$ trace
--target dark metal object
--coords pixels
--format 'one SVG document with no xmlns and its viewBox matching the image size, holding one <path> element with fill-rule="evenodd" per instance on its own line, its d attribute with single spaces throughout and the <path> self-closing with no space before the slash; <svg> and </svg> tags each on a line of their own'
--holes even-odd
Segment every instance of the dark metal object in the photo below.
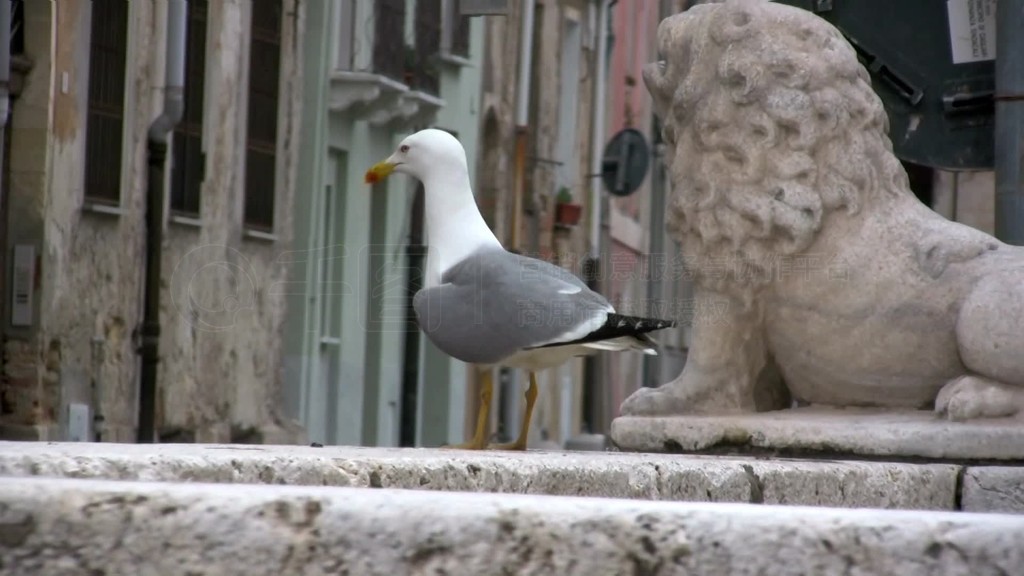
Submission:
<svg viewBox="0 0 1024 576">
<path fill-rule="evenodd" d="M 929 167 L 950 170 L 968 170 L 991 169 L 996 163 L 993 143 L 995 78 L 993 60 L 954 63 L 947 2 L 928 0 L 777 0 L 815 13 L 837 27 L 855 49 L 861 62 L 871 74 L 874 89 L 880 96 L 890 120 L 890 135 L 895 153 L 900 159 Z M 1023 31 L 1017 30 L 1011 36 L 1020 36 Z"/>
<path fill-rule="evenodd" d="M 146 247 L 143 316 L 141 332 L 142 341 L 139 351 L 142 363 L 139 396 L 139 417 L 138 443 L 151 443 L 155 441 L 155 405 L 157 389 L 157 371 L 159 359 L 160 311 L 160 290 L 164 212 L 164 173 L 170 132 L 181 119 L 184 111 L 184 64 L 187 27 L 187 0 L 169 0 L 168 5 L 167 57 L 163 111 L 149 126 L 147 153 Z"/>
<path fill-rule="evenodd" d="M 161 255 L 164 185 L 164 168 L 168 147 L 166 142 L 160 142 L 151 139 L 148 144 L 148 153 L 146 223 L 146 250 L 144 316 L 141 333 L 142 342 L 139 350 L 141 355 L 141 384 L 139 394 L 139 421 L 138 442 L 143 443 L 155 442 L 155 405 L 160 333 L 159 310 L 159 297 L 161 273 Z"/>
<path fill-rule="evenodd" d="M 995 123 L 995 237 L 1012 245 L 1024 245 L 1024 151 L 1024 0 L 999 0 L 997 4 L 996 21 L 997 25 L 995 74 L 996 78 Z"/>
</svg>

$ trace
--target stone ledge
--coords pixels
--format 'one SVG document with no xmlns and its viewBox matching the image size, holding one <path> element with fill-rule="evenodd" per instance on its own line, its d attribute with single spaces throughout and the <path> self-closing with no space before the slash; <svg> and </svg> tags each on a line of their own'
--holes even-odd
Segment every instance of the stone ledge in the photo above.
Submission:
<svg viewBox="0 0 1024 576">
<path fill-rule="evenodd" d="M 0 476 L 35 476 L 156 481 L 316 485 L 585 496 L 656 500 L 706 501 L 907 509 L 951 510 L 956 509 L 958 465 L 760 459 L 605 452 L 477 452 L 428 449 L 178 444 L 36 443 L 0 442 Z"/>
<path fill-rule="evenodd" d="M 972 467 L 967 469 L 964 475 L 962 505 L 964 510 L 983 512 L 990 511 L 1024 513 L 1024 467 L 994 467 Z"/>
<path fill-rule="evenodd" d="M 713 453 L 725 450 L 742 453 L 773 453 L 846 457 L 853 456 L 898 459 L 937 459 L 947 461 L 1002 461 L 1024 463 L 1024 421 L 1013 419 L 994 419 L 986 421 L 950 422 L 928 411 L 884 411 L 868 409 L 833 409 L 809 407 L 751 414 L 710 416 L 642 417 L 618 417 L 611 424 L 611 440 L 620 449 L 628 451 L 694 453 Z"/>
<path fill-rule="evenodd" d="M 89 573 L 182 575 L 187 574 L 358 574 L 362 576 L 405 574 L 540 574 L 579 575 L 679 573 L 708 575 L 801 574 L 1024 574 L 1024 516 L 763 506 L 713 503 L 657 503 L 625 500 L 491 494 L 428 493 L 417 491 L 254 485 L 176 484 L 85 480 L 0 478 L 0 575 L 46 574 L 52 576 Z"/>
</svg>

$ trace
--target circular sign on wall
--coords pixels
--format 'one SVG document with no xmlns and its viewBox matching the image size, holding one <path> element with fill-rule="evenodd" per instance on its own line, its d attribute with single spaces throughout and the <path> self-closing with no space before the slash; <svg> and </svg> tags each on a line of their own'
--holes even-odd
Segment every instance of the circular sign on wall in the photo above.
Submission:
<svg viewBox="0 0 1024 576">
<path fill-rule="evenodd" d="M 612 194 L 618 196 L 628 196 L 637 190 L 642 183 L 646 176 L 650 160 L 650 152 L 649 147 L 642 133 L 635 129 L 627 128 L 616 134 L 607 144 L 602 159 L 601 178 L 606 189 Z"/>
</svg>

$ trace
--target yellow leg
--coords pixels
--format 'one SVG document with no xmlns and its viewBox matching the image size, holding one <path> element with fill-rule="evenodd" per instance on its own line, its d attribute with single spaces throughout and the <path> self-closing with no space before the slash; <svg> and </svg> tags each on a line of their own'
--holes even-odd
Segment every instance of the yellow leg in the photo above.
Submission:
<svg viewBox="0 0 1024 576">
<path fill-rule="evenodd" d="M 478 411 L 478 417 L 474 436 L 466 442 L 461 444 L 445 446 L 442 448 L 451 449 L 482 450 L 487 448 L 489 416 L 489 411 L 491 404 L 493 392 L 493 385 L 490 368 L 481 373 L 480 405 Z"/>
<path fill-rule="evenodd" d="M 521 429 L 517 438 L 514 442 L 501 444 L 490 445 L 488 449 L 505 450 L 514 450 L 525 451 L 527 446 L 527 442 L 532 415 L 538 394 L 538 390 L 535 373 L 530 372 L 530 384 L 525 394 L 526 404 L 526 408 Z"/>
</svg>

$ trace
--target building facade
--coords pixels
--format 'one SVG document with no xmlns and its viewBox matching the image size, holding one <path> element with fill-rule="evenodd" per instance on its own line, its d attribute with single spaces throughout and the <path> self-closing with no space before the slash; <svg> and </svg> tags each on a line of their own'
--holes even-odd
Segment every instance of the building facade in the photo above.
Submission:
<svg viewBox="0 0 1024 576">
<path fill-rule="evenodd" d="M 608 138 L 627 130 L 637 130 L 646 141 L 650 157 L 648 173 L 634 193 L 624 197 L 610 197 L 606 213 L 607 223 L 605 275 L 607 297 L 624 312 L 673 319 L 679 323 L 678 328 L 662 331 L 653 336 L 660 344 L 659 356 L 616 355 L 607 357 L 607 404 L 601 414 L 600 428 L 607 429 L 623 401 L 640 386 L 657 386 L 677 377 L 685 362 L 693 302 L 690 285 L 680 265 L 680 245 L 665 228 L 665 214 L 672 187 L 661 138 L 659 121 L 654 114 L 650 97 L 641 75 L 642 67 L 659 59 L 656 41 L 657 27 L 664 18 L 684 10 L 696 2 L 684 0 L 662 0 L 658 2 L 639 0 L 618 0 L 613 7 L 612 27 L 614 31 L 608 77 Z"/>
<path fill-rule="evenodd" d="M 660 357 L 651 359 L 636 353 L 601 354 L 540 374 L 542 396 L 537 405 L 532 442 L 562 444 L 583 432 L 605 433 L 624 398 L 639 386 L 659 384 L 675 376 L 685 360 L 687 284 L 669 265 L 676 257 L 679 248 L 663 229 L 664 205 L 670 186 L 660 152 L 660 137 L 640 71 L 644 64 L 657 59 L 655 32 L 662 17 L 681 9 L 683 2 L 634 0 L 536 0 L 532 16 L 524 17 L 525 3 L 511 2 L 507 16 L 487 18 L 479 176 L 481 208 L 505 247 L 553 261 L 580 275 L 624 313 L 674 318 L 683 326 L 654 335 L 662 346 Z M 599 178 L 608 141 L 625 128 L 641 132 L 650 153 L 648 174 L 635 192 L 622 198 L 610 195 Z M 527 375 L 502 369 L 493 415 L 502 437 L 514 438 L 523 406 L 520 395 Z M 566 219 L 565 203 L 581 207 L 579 220 Z M 526 152 L 521 161 L 517 157 L 517 138 L 524 138 Z M 523 53 L 530 56 L 528 82 L 524 75 Z M 518 173 L 526 183 L 522 190 L 516 187 Z M 524 23 L 532 23 L 532 33 L 524 34 Z M 528 52 L 521 51 L 523 41 L 532 42 Z M 518 108 L 526 96 L 525 114 Z"/>
<path fill-rule="evenodd" d="M 481 148 L 477 167 L 480 211 L 506 249 L 555 262 L 580 274 L 586 253 L 585 220 L 555 225 L 556 199 L 581 207 L 587 205 L 588 135 L 592 125 L 594 15 L 588 1 L 542 0 L 529 7 L 526 2 L 510 2 L 507 15 L 486 17 L 480 136 Z M 537 374 L 540 388 L 531 428 L 530 446 L 561 442 L 579 431 L 583 362 L 575 361 Z M 500 441 L 513 440 L 519 433 L 528 374 L 520 370 L 495 369 L 496 391 L 491 409 L 491 426 Z M 471 374 L 465 425 L 468 433 L 475 422 L 478 393 L 477 374 Z"/>
<path fill-rule="evenodd" d="M 137 437 L 140 327 L 144 286 L 147 130 L 163 108 L 168 10 L 167 1 L 60 0 L 16 3 L 16 65 L 22 81 L 8 122 L 2 209 L 4 253 L 3 378 L 0 382 L 0 435 L 7 438 L 131 441 Z M 287 278 L 288 266 L 280 257 L 290 244 L 297 170 L 302 88 L 299 49 L 306 3 L 296 0 L 189 0 L 183 119 L 172 132 L 164 182 L 167 193 L 161 260 L 159 365 L 155 420 L 159 441 L 250 442 L 294 442 L 303 436 L 280 412 L 282 389 L 281 343 L 286 297 L 272 288 Z"/>
<path fill-rule="evenodd" d="M 411 297 L 418 287 L 425 253 L 422 216 L 422 192 L 413 179 L 398 175 L 369 188 L 362 180 L 367 168 L 390 155 L 403 137 L 421 128 L 434 127 L 454 132 L 465 146 L 470 166 L 476 166 L 484 29 L 480 19 L 460 18 L 453 0 L 343 0 L 307 3 L 308 21 L 302 47 L 305 55 L 305 85 L 301 174 L 295 201 L 295 249 L 286 257 L 293 269 L 286 288 L 289 310 L 285 347 L 288 413 L 303 423 L 314 442 L 357 445 L 436 445 L 462 441 L 467 367 L 440 352 L 423 338 L 411 314 Z"/>
</svg>

